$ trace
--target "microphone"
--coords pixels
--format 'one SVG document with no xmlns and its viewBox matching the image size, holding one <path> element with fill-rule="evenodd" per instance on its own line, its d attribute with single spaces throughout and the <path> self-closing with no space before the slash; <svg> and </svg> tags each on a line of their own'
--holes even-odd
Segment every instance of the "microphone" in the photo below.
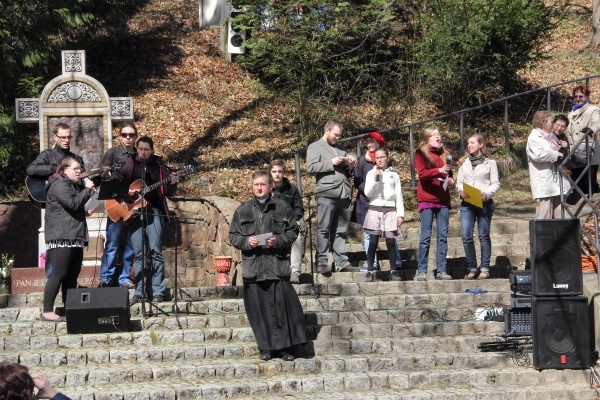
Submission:
<svg viewBox="0 0 600 400">
<path fill-rule="evenodd" d="M 142 155 L 141 154 L 138 158 L 138 160 L 143 162 L 144 160 L 144 156 Z"/>
<path fill-rule="evenodd" d="M 380 175 L 379 174 L 375 174 L 375 182 L 379 182 L 380 179 Z M 375 166 L 376 170 L 380 170 L 378 169 L 380 168 L 376 167 Z"/>
</svg>

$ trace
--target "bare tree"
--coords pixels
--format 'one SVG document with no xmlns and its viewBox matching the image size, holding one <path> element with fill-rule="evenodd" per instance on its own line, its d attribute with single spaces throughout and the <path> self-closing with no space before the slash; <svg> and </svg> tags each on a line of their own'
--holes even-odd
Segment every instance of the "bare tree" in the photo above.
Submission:
<svg viewBox="0 0 600 400">
<path fill-rule="evenodd" d="M 590 47 L 597 47 L 600 43 L 600 0 L 592 0 L 593 9 L 592 20 L 592 30 L 586 43 L 581 47 L 577 50 L 580 52 L 584 51 Z"/>
</svg>

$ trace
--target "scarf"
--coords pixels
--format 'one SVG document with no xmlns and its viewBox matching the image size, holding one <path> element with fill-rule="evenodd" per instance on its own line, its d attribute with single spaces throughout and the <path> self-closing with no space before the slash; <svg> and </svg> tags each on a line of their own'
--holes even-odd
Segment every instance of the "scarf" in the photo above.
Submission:
<svg viewBox="0 0 600 400">
<path fill-rule="evenodd" d="M 543 138 L 547 140 L 550 144 L 550 145 L 553 150 L 557 151 L 561 149 L 561 145 L 560 144 L 553 134 L 553 133 L 540 130 L 538 130 L 542 135 Z"/>
<path fill-rule="evenodd" d="M 574 111 L 578 110 L 582 108 L 589 103 L 587 99 L 586 101 L 580 104 L 573 104 L 572 109 L 572 111 Z"/>
<path fill-rule="evenodd" d="M 469 154 L 469 159 L 471 162 L 473 169 L 478 165 L 482 164 L 484 162 L 485 158 L 483 153 L 481 152 L 476 156 Z"/>
<path fill-rule="evenodd" d="M 377 151 L 369 151 L 367 155 L 370 162 L 371 161 L 374 165 L 375 163 L 375 152 Z"/>
</svg>

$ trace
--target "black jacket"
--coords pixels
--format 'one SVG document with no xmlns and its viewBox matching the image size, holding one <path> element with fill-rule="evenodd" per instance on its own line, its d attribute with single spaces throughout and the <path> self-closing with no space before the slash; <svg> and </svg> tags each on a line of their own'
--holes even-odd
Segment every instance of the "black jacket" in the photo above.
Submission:
<svg viewBox="0 0 600 400">
<path fill-rule="evenodd" d="M 84 208 L 85 204 L 91 196 L 90 190 L 79 184 L 70 180 L 66 175 L 57 173 L 51 176 L 46 187 L 48 191 L 45 216 L 45 241 L 65 239 L 76 239 L 88 242 L 88 233 L 86 221 L 86 213 Z"/>
<path fill-rule="evenodd" d="M 273 197 L 281 199 L 285 201 L 293 209 L 296 221 L 300 221 L 303 217 L 304 211 L 302 200 L 300 193 L 296 186 L 290 183 L 288 179 L 284 177 L 282 182 L 282 186 L 279 188 L 274 187 L 272 193 Z"/>
<path fill-rule="evenodd" d="M 261 204 L 254 198 L 240 205 L 234 213 L 230 227 L 229 238 L 231 245 L 242 252 L 242 275 L 244 280 L 260 281 L 265 280 L 278 280 L 283 276 L 291 275 L 290 256 L 291 247 L 298 235 L 298 225 L 295 221 L 293 211 L 287 203 L 271 196 L 265 204 Z M 277 240 L 274 248 L 259 246 L 251 248 L 248 243 L 249 237 L 265 233 L 272 233 Z"/>
<path fill-rule="evenodd" d="M 68 150 L 64 150 L 58 146 L 54 146 L 53 148 L 42 151 L 32 163 L 27 167 L 26 172 L 28 176 L 32 176 L 41 179 L 46 179 L 55 173 L 56 173 L 58 163 L 64 156 L 68 155 L 73 157 L 79 161 L 83 171 L 85 171 L 83 159 Z"/>
</svg>

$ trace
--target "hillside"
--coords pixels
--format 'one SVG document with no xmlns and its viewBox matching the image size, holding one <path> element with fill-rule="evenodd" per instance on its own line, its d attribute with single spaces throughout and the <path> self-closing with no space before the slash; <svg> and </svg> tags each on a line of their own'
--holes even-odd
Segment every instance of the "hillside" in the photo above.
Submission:
<svg viewBox="0 0 600 400">
<path fill-rule="evenodd" d="M 292 108 L 271 98 L 260 82 L 236 64 L 226 63 L 219 49 L 219 32 L 217 28 L 198 28 L 198 2 L 188 0 L 151 0 L 141 12 L 130 20 L 128 32 L 82 46 L 88 51 L 89 74 L 103 82 L 112 96 L 134 96 L 136 121 L 142 133 L 154 137 L 158 154 L 162 154 L 174 167 L 195 160 L 200 164 L 201 172 L 182 186 L 181 193 L 191 196 L 223 195 L 242 200 L 248 196 L 249 189 L 248 178 L 254 169 L 265 166 L 272 157 L 281 157 L 289 160 L 292 167 L 293 150 L 306 145 L 322 132 L 317 131 L 306 137 L 299 135 L 298 120 Z M 535 69 L 523 72 L 522 77 L 529 89 L 600 72 L 598 53 L 588 52 L 578 55 L 575 50 L 584 42 L 589 29 L 592 11 L 590 1 L 574 0 L 568 10 L 568 17 L 554 34 L 551 42 L 546 45 L 547 59 L 541 60 Z M 351 122 L 352 127 L 344 132 L 347 137 L 362 132 L 366 129 L 385 129 L 391 127 L 382 122 L 391 120 L 383 111 L 365 104 L 362 108 L 338 110 L 346 123 Z M 403 110 L 404 121 L 430 118 L 438 112 L 430 104 L 416 104 L 409 110 Z M 406 134 L 389 137 L 402 159 L 406 163 Z M 447 136 L 456 138 L 456 129 L 450 125 Z M 331 116 L 323 114 L 322 118 L 325 122 Z M 311 188 L 309 178 L 304 187 Z M 501 146 L 502 139 L 492 142 Z M 591 98 L 600 100 L 597 92 Z M 405 172 L 402 177 L 406 180 L 410 176 Z"/>
</svg>

